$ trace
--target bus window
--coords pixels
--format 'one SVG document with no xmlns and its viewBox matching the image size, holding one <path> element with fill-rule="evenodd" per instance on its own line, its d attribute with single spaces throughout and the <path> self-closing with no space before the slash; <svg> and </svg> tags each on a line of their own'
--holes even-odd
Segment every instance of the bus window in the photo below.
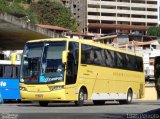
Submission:
<svg viewBox="0 0 160 119">
<path fill-rule="evenodd" d="M 16 65 L 18 66 L 14 65 L 0 65 L 0 77 L 3 78 L 19 78 L 20 66 Z"/>
<path fill-rule="evenodd" d="M 135 56 L 129 55 L 128 56 L 128 61 L 127 65 L 128 63 L 127 69 L 129 70 L 133 70 L 134 72 L 135 68 L 135 62 L 136 64 L 135 60 Z"/>
<path fill-rule="evenodd" d="M 127 63 L 126 54 L 122 53 L 121 54 L 122 58 L 122 62 L 123 66 L 122 69 L 127 69 Z"/>
<path fill-rule="evenodd" d="M 117 68 L 123 68 L 123 58 L 121 53 L 117 52 L 116 53 L 116 60 Z"/>
<path fill-rule="evenodd" d="M 0 60 L 4 60 L 4 54 L 0 54 Z"/>
<path fill-rule="evenodd" d="M 94 51 L 94 64 L 97 65 L 101 66 L 105 66 L 104 57 L 102 56 L 103 50 L 103 49 L 95 47 L 93 47 Z"/>
<path fill-rule="evenodd" d="M 109 67 L 115 67 L 115 60 L 114 51 L 108 50 L 103 51 L 105 52 L 105 57 L 106 61 L 104 62 L 106 62 L 106 66 Z"/>
<path fill-rule="evenodd" d="M 155 57 L 154 70 L 155 68 L 154 73 L 154 75 L 156 79 L 158 79 L 160 75 L 160 57 L 158 56 L 156 57 Z"/>
<path fill-rule="evenodd" d="M 103 60 L 102 66 L 105 66 L 106 68 L 106 64 L 105 59 L 106 61 L 105 56 L 105 51 L 106 50 L 102 49 L 101 50 L 102 62 Z"/>
<path fill-rule="evenodd" d="M 134 65 L 135 67 L 135 71 L 138 71 L 143 72 L 143 61 L 141 57 L 136 57 L 136 65 Z"/>
<path fill-rule="evenodd" d="M 20 66 L 12 66 L 12 78 L 19 78 L 20 74 Z"/>
<path fill-rule="evenodd" d="M 3 67 L 4 66 L 0 65 L 0 76 L 2 79 L 3 75 Z"/>
<path fill-rule="evenodd" d="M 83 45 L 82 43 L 82 53 L 81 57 L 82 55 L 81 63 L 84 64 L 93 64 L 94 60 L 94 55 L 93 48 L 92 47 L 88 45 Z"/>
<path fill-rule="evenodd" d="M 43 74 L 46 78 L 46 82 L 51 83 L 51 82 L 53 83 L 63 81 L 64 69 L 63 65 L 62 64 L 62 53 L 65 49 L 65 42 L 57 42 L 55 43 L 47 43 L 47 46 L 45 48 L 42 64 L 42 67 L 43 71 L 42 69 Z"/>
<path fill-rule="evenodd" d="M 24 56 L 22 63 L 22 68 L 23 66 L 22 72 L 22 76 L 24 80 L 25 83 L 38 83 L 38 81 L 40 70 L 40 64 L 41 56 L 43 49 L 44 44 L 42 43 L 37 43 L 33 44 L 26 44 L 24 51 L 23 58 Z"/>
<path fill-rule="evenodd" d="M 12 76 L 12 66 L 4 66 L 4 76 L 2 77 L 7 78 L 11 78 Z"/>
<path fill-rule="evenodd" d="M 69 51 L 67 65 L 67 71 L 66 80 L 66 84 L 75 84 L 76 82 L 78 70 L 79 55 L 79 44 L 75 42 L 69 42 Z"/>
</svg>

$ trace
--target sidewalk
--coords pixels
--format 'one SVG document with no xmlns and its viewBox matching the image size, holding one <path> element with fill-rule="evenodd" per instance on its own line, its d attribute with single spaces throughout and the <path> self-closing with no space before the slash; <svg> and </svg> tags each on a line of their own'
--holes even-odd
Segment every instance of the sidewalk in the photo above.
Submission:
<svg viewBox="0 0 160 119">
<path fill-rule="evenodd" d="M 145 85 L 145 89 L 144 94 L 145 92 L 144 98 L 138 100 L 143 100 L 146 101 L 144 100 L 149 101 L 157 101 L 158 98 L 157 93 L 155 86 L 156 85 L 151 84 L 147 84 Z"/>
</svg>

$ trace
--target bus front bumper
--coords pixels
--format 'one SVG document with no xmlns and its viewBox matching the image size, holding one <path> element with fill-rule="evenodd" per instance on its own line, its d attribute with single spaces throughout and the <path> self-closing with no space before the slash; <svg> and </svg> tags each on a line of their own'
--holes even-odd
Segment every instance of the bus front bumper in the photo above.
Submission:
<svg viewBox="0 0 160 119">
<path fill-rule="evenodd" d="M 52 91 L 46 92 L 36 92 L 22 91 L 23 90 L 20 91 L 21 97 L 21 101 L 65 101 L 66 99 L 65 94 L 65 90 L 63 89 L 61 90 Z"/>
</svg>

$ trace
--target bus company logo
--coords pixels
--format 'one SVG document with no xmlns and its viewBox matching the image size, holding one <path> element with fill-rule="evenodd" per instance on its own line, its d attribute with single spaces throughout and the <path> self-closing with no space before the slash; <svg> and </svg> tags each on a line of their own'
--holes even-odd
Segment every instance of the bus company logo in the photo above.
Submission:
<svg viewBox="0 0 160 119">
<path fill-rule="evenodd" d="M 1 81 L 0 84 L 1 87 L 5 87 L 7 85 L 6 82 Z"/>
</svg>

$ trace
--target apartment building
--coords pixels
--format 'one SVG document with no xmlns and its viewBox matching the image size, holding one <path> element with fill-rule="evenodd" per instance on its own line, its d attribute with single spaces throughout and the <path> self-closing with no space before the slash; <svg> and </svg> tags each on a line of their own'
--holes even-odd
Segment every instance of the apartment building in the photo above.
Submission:
<svg viewBox="0 0 160 119">
<path fill-rule="evenodd" d="M 136 31 L 137 32 L 138 31 L 139 33 L 146 34 L 146 31 L 149 26 L 157 26 L 158 24 L 158 10 L 159 6 L 158 4 L 159 0 L 70 0 L 71 9 L 74 15 L 77 19 L 77 21 L 80 27 L 80 31 L 100 34 L 117 33 L 132 33 Z"/>
</svg>

